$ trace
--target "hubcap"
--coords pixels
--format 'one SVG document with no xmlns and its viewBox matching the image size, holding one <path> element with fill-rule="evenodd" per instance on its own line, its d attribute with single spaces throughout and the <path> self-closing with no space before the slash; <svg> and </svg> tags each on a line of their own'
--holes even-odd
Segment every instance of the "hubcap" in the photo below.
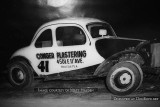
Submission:
<svg viewBox="0 0 160 107">
<path fill-rule="evenodd" d="M 130 75 L 126 73 L 125 73 L 120 76 L 120 80 L 121 84 L 129 84 L 131 80 L 131 75 Z"/>
<path fill-rule="evenodd" d="M 21 69 L 16 67 L 17 68 L 13 68 L 12 71 L 12 76 L 11 74 L 13 82 L 18 85 L 22 84 L 24 82 L 25 76 L 22 70 Z"/>
<path fill-rule="evenodd" d="M 120 91 L 125 91 L 129 89 L 133 86 L 135 79 L 135 77 L 132 70 L 126 67 L 122 67 L 117 69 L 112 73 L 110 80 L 111 85 L 115 90 Z"/>
<path fill-rule="evenodd" d="M 18 79 L 23 80 L 24 78 L 23 72 L 21 70 L 19 71 L 18 71 L 17 75 Z"/>
</svg>

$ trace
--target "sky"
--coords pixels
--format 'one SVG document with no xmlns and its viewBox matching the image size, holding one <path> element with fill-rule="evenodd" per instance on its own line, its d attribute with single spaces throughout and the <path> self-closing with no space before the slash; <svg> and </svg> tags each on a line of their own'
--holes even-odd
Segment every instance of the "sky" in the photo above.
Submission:
<svg viewBox="0 0 160 107">
<path fill-rule="evenodd" d="M 117 27 L 134 26 L 138 24 L 140 25 L 144 25 L 148 23 L 152 25 L 153 24 L 157 26 L 159 25 L 159 19 L 158 21 L 159 16 L 158 5 L 154 0 L 150 1 L 140 0 L 68 0 L 69 2 L 68 4 L 66 3 L 65 6 L 57 7 L 52 6 L 54 5 L 49 5 L 49 3 L 55 4 L 51 2 L 58 1 L 56 0 L 7 0 L 3 0 L 1 4 L 2 5 L 1 9 L 1 13 L 4 21 L 3 25 L 6 27 L 10 26 L 18 29 L 28 27 L 33 27 L 36 29 L 35 30 L 42 24 L 46 22 L 60 18 L 69 17 L 78 17 L 76 16 L 85 17 L 90 17 L 99 18 L 108 22 Z M 66 1 L 68 1 L 67 0 L 64 0 L 61 2 Z"/>
<path fill-rule="evenodd" d="M 6 55 L 7 57 L 11 55 L 14 51 L 20 48 L 30 44 L 31 39 L 38 28 L 41 25 L 49 21 L 61 18 L 70 17 L 89 17 L 98 18 L 106 21 L 111 24 L 118 36 L 133 38 L 137 38 L 150 39 L 159 38 L 160 33 L 159 8 L 158 10 L 159 3 L 154 0 L 147 1 L 149 0 L 69 0 L 67 3 L 66 0 L 60 2 L 60 0 L 22 0 L 2 0 L 0 8 L 1 18 L 1 24 L 0 41 L 1 39 L 0 48 L 2 49 L 1 54 Z M 53 3 L 53 1 L 59 1 L 59 3 Z M 62 6 L 63 2 L 65 2 Z"/>
<path fill-rule="evenodd" d="M 4 0 L 4 4 L 2 1 L 2 13 L 5 18 L 7 17 L 10 18 L 12 17 L 12 20 L 17 20 L 21 19 L 21 21 L 27 20 L 38 21 L 45 21 L 52 20 L 57 18 L 66 17 L 78 16 L 93 17 L 105 19 L 109 21 L 114 22 L 126 21 L 128 20 L 133 22 L 139 20 L 143 21 L 144 19 L 147 20 L 154 20 L 159 13 L 158 12 L 158 5 L 154 0 L 150 1 L 138 0 L 67 0 L 72 2 L 65 5 L 67 5 L 68 6 L 63 6 L 59 8 L 48 5 L 49 2 L 46 0 Z M 49 1 L 58 1 L 56 0 L 47 0 Z"/>
</svg>

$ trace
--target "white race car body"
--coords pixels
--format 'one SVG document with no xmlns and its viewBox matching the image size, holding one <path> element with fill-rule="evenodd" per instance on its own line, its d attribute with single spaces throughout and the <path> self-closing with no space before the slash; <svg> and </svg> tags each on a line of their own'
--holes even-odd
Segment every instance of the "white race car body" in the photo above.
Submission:
<svg viewBox="0 0 160 107">
<path fill-rule="evenodd" d="M 86 18 L 81 19 L 81 18 L 76 19 L 70 18 L 72 19 L 62 19 L 57 21 L 53 21 L 43 25 L 39 28 L 34 37 L 30 45 L 30 46 L 23 48 L 19 50 L 13 54 L 12 58 L 16 56 L 21 56 L 27 58 L 32 66 L 35 72 L 39 75 L 47 75 L 57 73 L 74 70 L 83 68 L 95 65 L 102 63 L 105 59 L 100 55 L 99 54 L 96 49 L 95 44 L 96 39 L 92 38 L 92 37 L 86 27 L 87 24 L 95 22 L 98 23 L 104 23 L 106 22 L 102 21 L 96 19 Z M 56 39 L 56 35 L 55 33 L 57 28 L 60 27 L 67 27 L 70 26 L 74 26 L 80 28 L 84 33 L 86 38 L 86 42 L 85 43 L 81 45 L 63 46 L 57 46 L 58 42 Z M 47 29 L 51 29 L 52 31 L 52 40 L 53 42 L 52 46 L 48 47 L 37 48 L 35 45 L 36 42 L 40 35 Z"/>
<path fill-rule="evenodd" d="M 104 77 L 106 78 L 105 82 L 111 92 L 118 95 L 126 95 L 136 90 L 141 84 L 143 80 L 143 72 L 142 68 L 146 65 L 160 66 L 160 61 L 155 59 L 155 57 L 152 57 L 153 61 L 151 63 L 150 46 L 150 42 L 146 41 L 147 40 L 136 39 L 117 37 L 114 31 L 110 25 L 104 21 L 96 19 L 90 18 L 66 18 L 52 21 L 41 26 L 36 32 L 30 45 L 17 51 L 12 55 L 10 63 L 8 64 L 8 68 L 9 80 L 12 85 L 17 88 L 22 88 L 29 87 L 32 83 L 35 76 L 41 77 L 47 80 L 63 79 L 64 80 L 87 79 L 97 77 Z M 158 43 L 153 44 L 155 49 L 160 46 Z M 153 55 L 158 56 L 159 52 L 155 51 Z M 152 63 L 153 62 L 156 62 L 156 64 Z"/>
</svg>

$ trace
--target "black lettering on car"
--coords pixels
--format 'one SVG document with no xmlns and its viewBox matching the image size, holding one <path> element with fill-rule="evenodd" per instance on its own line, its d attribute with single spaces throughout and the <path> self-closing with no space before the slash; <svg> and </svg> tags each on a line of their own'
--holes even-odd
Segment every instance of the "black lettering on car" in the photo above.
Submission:
<svg viewBox="0 0 160 107">
<path fill-rule="evenodd" d="M 37 59 L 40 59 L 38 60 L 43 59 L 53 59 L 54 57 L 54 53 L 39 53 L 37 54 L 36 55 Z"/>
<path fill-rule="evenodd" d="M 49 72 L 49 68 L 48 70 L 49 66 L 49 61 L 41 61 L 38 66 L 38 67 L 41 71 L 42 72 Z"/>
<path fill-rule="evenodd" d="M 83 58 L 81 57 L 85 58 L 86 56 L 87 55 L 85 50 L 81 51 L 76 51 L 62 52 L 57 52 L 57 58 Z"/>
</svg>

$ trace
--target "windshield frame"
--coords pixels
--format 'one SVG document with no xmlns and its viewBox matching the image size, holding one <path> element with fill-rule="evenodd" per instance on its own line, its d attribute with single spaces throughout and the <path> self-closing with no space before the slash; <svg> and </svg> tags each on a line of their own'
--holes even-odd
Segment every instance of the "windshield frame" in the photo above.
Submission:
<svg viewBox="0 0 160 107">
<path fill-rule="evenodd" d="M 107 36 L 117 37 L 117 36 L 114 30 L 110 24 L 105 22 L 91 22 L 93 23 L 88 23 L 86 26 L 87 29 L 92 38 L 99 38 L 97 37 L 93 37 L 89 29 L 89 26 L 91 25 L 95 25 L 102 24 L 100 25 L 104 24 L 109 28 L 110 28 L 111 31 L 113 35 L 109 35 Z"/>
</svg>

